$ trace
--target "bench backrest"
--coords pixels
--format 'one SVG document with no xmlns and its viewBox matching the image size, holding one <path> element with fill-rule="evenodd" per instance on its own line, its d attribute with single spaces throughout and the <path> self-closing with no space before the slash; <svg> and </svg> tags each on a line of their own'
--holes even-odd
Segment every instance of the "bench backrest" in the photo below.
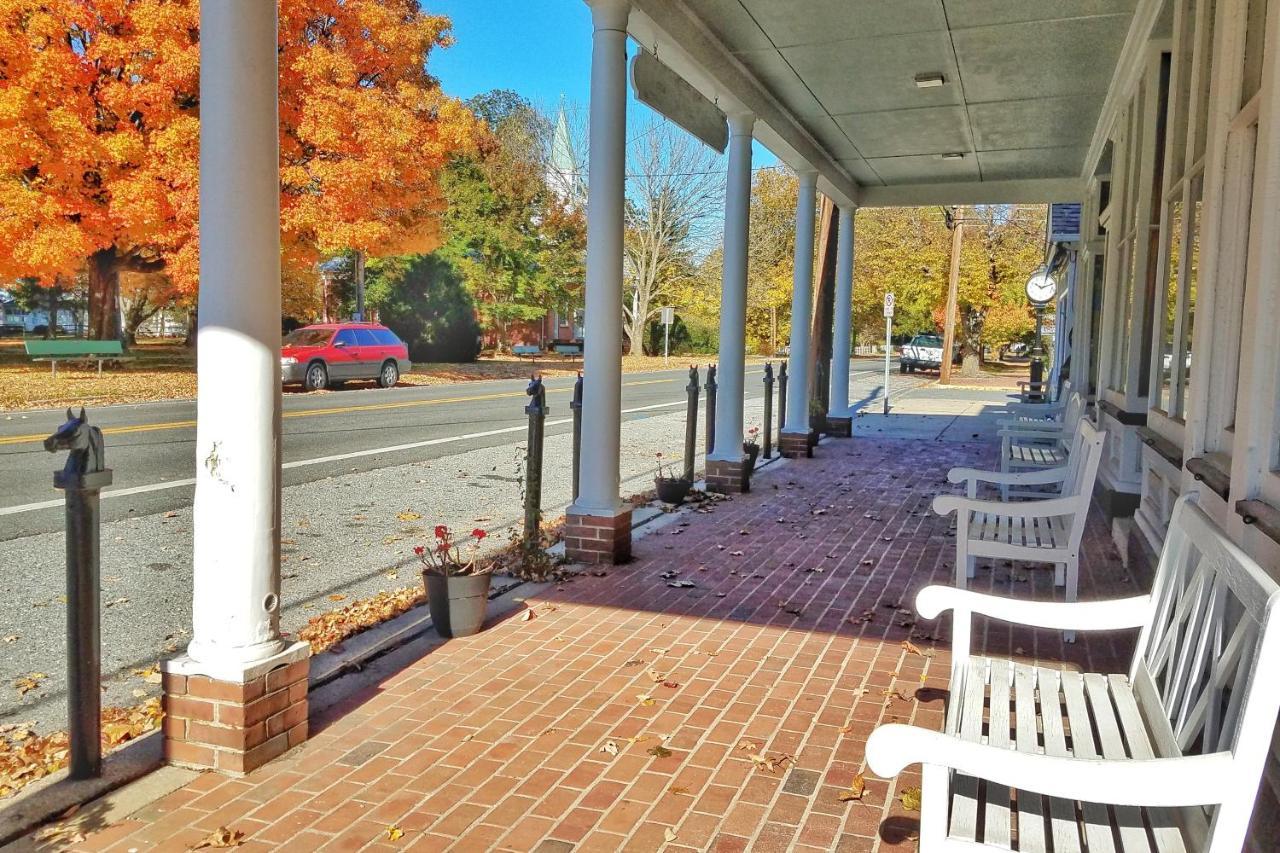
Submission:
<svg viewBox="0 0 1280 853">
<path fill-rule="evenodd" d="M 1280 625 L 1276 617 L 1280 588 L 1257 563 L 1233 543 L 1197 505 L 1193 493 L 1177 501 L 1159 561 L 1152 593 L 1151 616 L 1140 636 L 1130 674 L 1139 706 L 1158 752 L 1165 756 L 1232 752 L 1232 772 L 1229 780 L 1211 780 L 1215 788 L 1206 799 L 1222 803 L 1208 810 L 1183 810 L 1184 827 L 1195 836 L 1205 834 L 1200 846 L 1207 850 L 1241 850 L 1280 708 Z"/>
<path fill-rule="evenodd" d="M 1070 537 L 1073 546 L 1078 547 L 1086 526 L 1088 511 L 1102 457 L 1103 449 L 1107 435 L 1105 430 L 1099 430 L 1086 420 L 1081 419 L 1078 423 L 1073 437 L 1066 465 L 1066 476 L 1063 481 L 1060 497 L 1076 497 L 1079 501 L 1079 509 L 1073 516 Z"/>
<path fill-rule="evenodd" d="M 1062 416 L 1062 422 L 1065 436 L 1070 436 L 1077 431 L 1077 427 L 1084 419 L 1085 402 L 1083 396 L 1077 392 L 1072 392 L 1068 398 Z"/>
<path fill-rule="evenodd" d="M 54 339 L 50 340 L 36 339 L 27 339 L 24 344 L 27 355 L 35 357 L 66 356 L 100 356 L 123 355 L 122 342 L 115 340 Z"/>
</svg>

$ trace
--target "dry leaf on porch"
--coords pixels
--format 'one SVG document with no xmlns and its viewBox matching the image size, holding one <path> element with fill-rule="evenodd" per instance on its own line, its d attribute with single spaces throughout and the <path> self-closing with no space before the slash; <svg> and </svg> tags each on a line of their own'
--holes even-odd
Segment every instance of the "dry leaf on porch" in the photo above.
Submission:
<svg viewBox="0 0 1280 853">
<path fill-rule="evenodd" d="M 536 617 L 534 611 L 530 609 L 524 611 L 521 617 L 521 621 L 531 621 Z"/>
<path fill-rule="evenodd" d="M 403 837 L 404 833 L 402 829 L 395 825 L 389 825 L 386 829 L 387 837 L 389 841 L 396 841 Z"/>
<path fill-rule="evenodd" d="M 838 794 L 838 799 L 842 802 L 859 801 L 863 798 L 865 791 L 865 782 L 864 778 L 861 774 L 855 777 L 849 789 L 842 791 Z"/>
<path fill-rule="evenodd" d="M 616 756 L 619 751 L 618 747 L 615 741 L 609 740 L 601 747 L 600 751 L 608 754 L 611 756 Z"/>
<path fill-rule="evenodd" d="M 669 842 L 676 840 L 677 836 L 676 832 L 672 828 L 668 827 L 664 829 L 664 836 L 666 841 Z"/>
<path fill-rule="evenodd" d="M 902 648 L 909 654 L 924 656 L 924 652 L 922 650 L 909 640 L 903 640 L 901 644 Z"/>
<path fill-rule="evenodd" d="M 743 740 L 736 747 L 741 750 L 752 751 L 758 750 L 759 744 L 749 741 Z"/>
<path fill-rule="evenodd" d="M 643 706 L 651 706 L 655 704 L 655 700 L 648 694 L 637 694 L 636 698 L 639 704 Z"/>
<path fill-rule="evenodd" d="M 665 679 L 665 675 L 653 669 L 649 669 L 648 675 L 651 680 L 656 683 L 662 683 Z"/>
<path fill-rule="evenodd" d="M 685 786 L 674 785 L 668 788 L 669 793 L 676 795 L 691 795 L 691 792 L 689 788 Z"/>
<path fill-rule="evenodd" d="M 917 787 L 911 787 L 905 789 L 900 793 L 899 798 L 904 808 L 908 811 L 918 811 L 921 804 L 921 789 Z"/>
<path fill-rule="evenodd" d="M 85 836 L 75 824 L 66 824 L 46 827 L 36 834 L 36 841 L 47 842 L 54 844 L 76 844 L 85 840 Z"/>
<path fill-rule="evenodd" d="M 672 755 L 672 751 L 661 745 L 655 745 L 647 750 L 647 753 L 657 758 L 664 758 Z"/>
<path fill-rule="evenodd" d="M 193 851 L 201 849 L 213 848 L 223 849 L 237 847 L 243 844 L 245 836 L 241 830 L 233 830 L 224 826 L 217 829 L 204 839 L 189 849 Z"/>
</svg>

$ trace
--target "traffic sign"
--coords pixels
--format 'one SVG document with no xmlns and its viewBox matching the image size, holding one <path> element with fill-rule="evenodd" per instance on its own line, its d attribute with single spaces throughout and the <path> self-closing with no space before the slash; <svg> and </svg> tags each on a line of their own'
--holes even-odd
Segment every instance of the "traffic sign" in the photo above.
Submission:
<svg viewBox="0 0 1280 853">
<path fill-rule="evenodd" d="M 893 292 L 886 292 L 884 299 L 884 317 L 891 318 L 894 316 L 895 304 L 895 296 Z"/>
<path fill-rule="evenodd" d="M 668 326 L 673 325 L 674 321 L 674 307 L 663 307 L 661 310 L 661 324 Z"/>
</svg>

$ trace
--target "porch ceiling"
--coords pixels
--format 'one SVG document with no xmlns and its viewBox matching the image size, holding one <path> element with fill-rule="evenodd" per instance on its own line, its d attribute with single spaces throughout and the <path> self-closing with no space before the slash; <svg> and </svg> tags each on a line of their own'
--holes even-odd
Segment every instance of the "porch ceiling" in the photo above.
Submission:
<svg viewBox="0 0 1280 853">
<path fill-rule="evenodd" d="M 976 183 L 1078 178 L 1130 23 L 1136 0 L 741 0 L 684 0 L 683 6 L 860 186 L 871 188 L 961 182 Z M 915 85 L 915 75 L 935 72 L 945 75 L 945 86 L 921 89 Z M 947 153 L 964 153 L 963 159 L 942 159 Z"/>
</svg>

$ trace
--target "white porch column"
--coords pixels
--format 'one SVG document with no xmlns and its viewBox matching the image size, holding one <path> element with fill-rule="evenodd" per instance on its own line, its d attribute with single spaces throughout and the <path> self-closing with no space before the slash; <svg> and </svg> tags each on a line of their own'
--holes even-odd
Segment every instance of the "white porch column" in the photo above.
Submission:
<svg viewBox="0 0 1280 853">
<path fill-rule="evenodd" d="M 222 0 L 201 6 L 200 279 L 198 344 L 197 465 L 193 514 L 194 560 L 193 638 L 188 652 L 195 662 L 229 673 L 268 658 L 284 648 L 279 635 L 280 392 L 280 256 L 276 4 L 257 0 Z"/>
<path fill-rule="evenodd" d="M 244 775 L 307 739 L 309 644 L 283 642 L 279 632 L 280 590 L 279 555 L 280 528 L 281 314 L 278 121 L 277 5 L 259 0 L 219 0 L 201 4 L 200 257 L 196 477 L 193 517 L 193 636 L 186 655 L 162 662 L 165 712 L 164 753 L 169 763 Z"/>
<path fill-rule="evenodd" d="M 622 295 L 626 141 L 626 33 L 631 0 L 589 0 L 594 25 L 590 104 L 587 260 L 586 274 L 583 415 L 579 495 L 567 513 L 566 548 L 571 560 L 609 563 L 630 557 L 630 513 L 621 509 L 619 468 L 621 405 Z M 613 535 L 603 537 L 606 527 Z"/>
<path fill-rule="evenodd" d="M 804 455 L 797 437 L 807 437 L 809 430 L 809 362 L 811 339 L 816 193 L 817 173 L 813 171 L 800 172 L 797 208 L 791 332 L 789 347 L 789 378 L 787 408 L 780 450 L 785 455 Z M 786 440 L 788 435 L 793 436 L 791 441 Z"/>
<path fill-rule="evenodd" d="M 838 242 L 834 308 L 834 324 L 830 389 L 830 404 L 829 419 L 849 419 L 849 382 L 850 370 L 852 297 L 854 267 L 855 221 L 855 210 L 848 206 L 841 206 L 839 210 Z"/>
<path fill-rule="evenodd" d="M 719 391 L 715 428 L 715 450 L 707 459 L 707 487 L 719 491 L 741 491 L 744 485 L 741 474 L 744 406 L 745 334 L 751 193 L 751 176 L 754 115 L 736 114 L 729 117 L 730 137 L 726 187 L 723 263 L 720 319 L 718 383 Z"/>
</svg>

